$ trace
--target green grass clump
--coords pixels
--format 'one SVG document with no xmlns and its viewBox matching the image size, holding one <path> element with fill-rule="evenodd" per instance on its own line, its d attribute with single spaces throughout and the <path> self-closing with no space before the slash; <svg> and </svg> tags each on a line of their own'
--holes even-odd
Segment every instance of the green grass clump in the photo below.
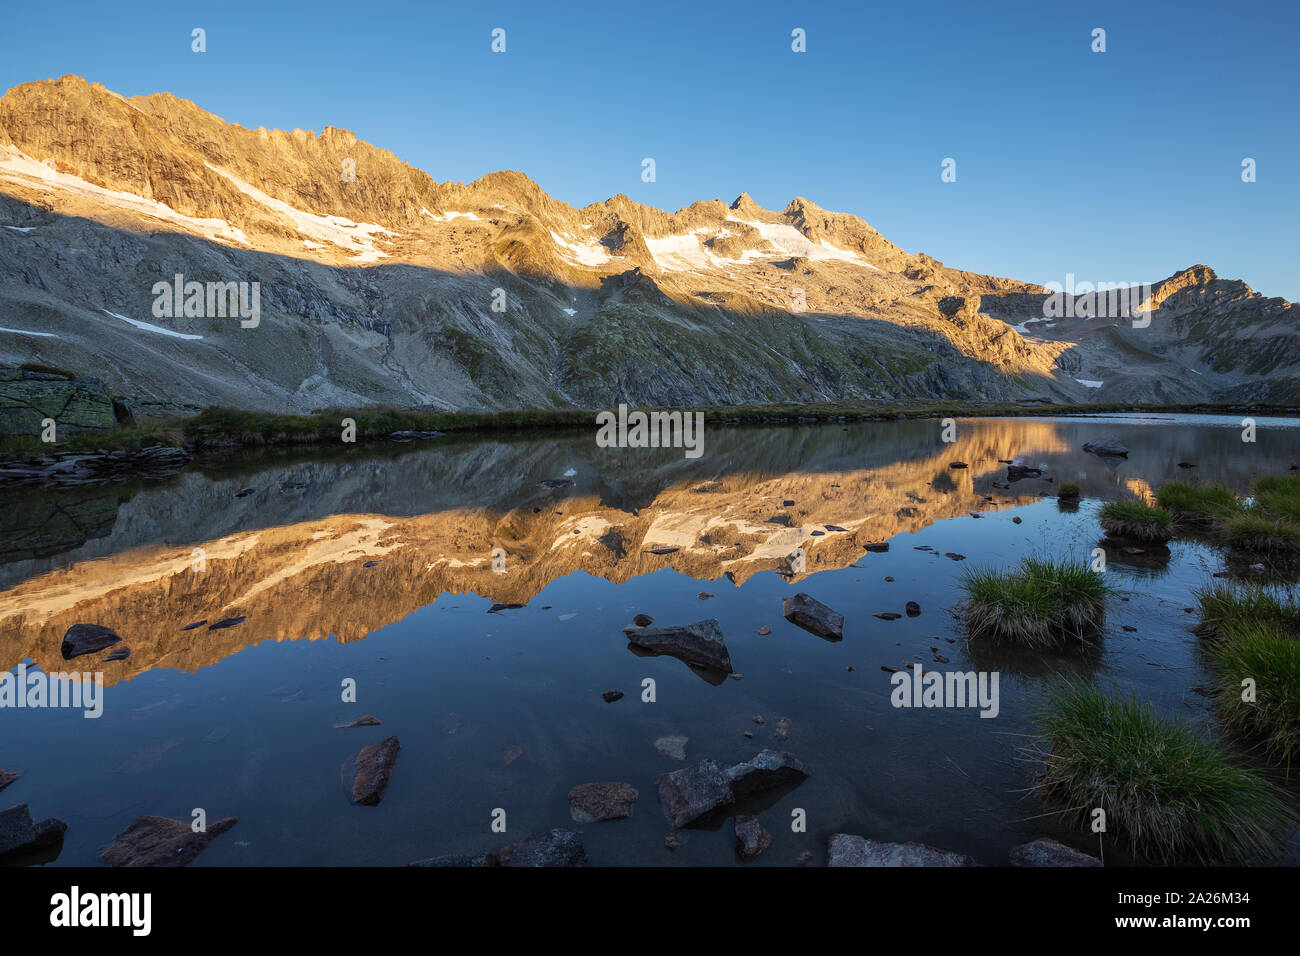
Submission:
<svg viewBox="0 0 1300 956">
<path fill-rule="evenodd" d="M 1142 702 L 1109 695 L 1090 685 L 1068 686 L 1052 700 L 1041 716 L 1044 738 L 1040 755 L 1045 765 L 1036 787 L 1044 798 L 1066 805 L 1065 817 L 1077 825 L 1087 826 L 1096 807 L 1105 809 L 1109 833 L 1121 840 L 1137 856 L 1169 863 L 1193 858 L 1207 864 L 1238 862 L 1276 854 L 1296 816 L 1282 791 L 1259 774 L 1235 764 L 1223 748 L 1205 740 L 1185 724 L 1162 718 Z"/>
<path fill-rule="evenodd" d="M 1300 556 L 1300 523 L 1269 515 L 1257 507 L 1223 520 L 1217 527 L 1219 537 L 1225 545 L 1253 554 L 1289 557 Z"/>
<path fill-rule="evenodd" d="M 1256 623 L 1281 629 L 1295 635 L 1300 641 L 1300 604 L 1293 599 L 1284 599 L 1273 591 L 1257 587 L 1237 588 L 1222 583 L 1199 589 L 1194 593 L 1200 605 L 1201 619 L 1196 631 L 1205 637 L 1219 637 L 1232 629 Z"/>
<path fill-rule="evenodd" d="M 1207 646 L 1207 656 L 1223 682 L 1217 700 L 1220 717 L 1228 727 L 1246 736 L 1260 739 L 1263 750 L 1271 757 L 1285 764 L 1289 773 L 1293 757 L 1300 751 L 1300 635 L 1295 629 L 1285 630 L 1275 624 L 1255 621 L 1235 621 L 1223 628 L 1220 638 Z M 1254 700 L 1243 700 L 1243 679 L 1254 680 Z"/>
<path fill-rule="evenodd" d="M 1080 495 L 1080 486 L 1076 483 L 1063 483 L 1059 486 L 1058 497 L 1066 499 L 1077 499 Z"/>
<path fill-rule="evenodd" d="M 1177 524 L 1208 524 L 1217 518 L 1230 514 L 1238 509 L 1239 503 L 1235 494 L 1228 488 L 1215 484 L 1201 484 L 1174 481 L 1162 486 L 1155 492 L 1159 507 L 1173 515 Z"/>
<path fill-rule="evenodd" d="M 1300 476 L 1262 476 L 1254 482 L 1255 507 L 1260 511 L 1272 517 L 1292 523 L 1300 523 Z"/>
<path fill-rule="evenodd" d="M 1100 524 L 1107 534 L 1149 543 L 1164 543 L 1173 536 L 1173 516 L 1167 511 L 1136 501 L 1116 501 L 1107 503 L 1101 511 Z"/>
<path fill-rule="evenodd" d="M 1017 569 L 1004 572 L 988 569 L 968 571 L 960 584 L 969 596 L 963 613 L 971 640 L 1005 641 L 1031 647 L 1053 646 L 1072 639 L 1085 641 L 1101 627 L 1111 588 L 1105 584 L 1100 573 L 1090 569 L 1086 563 L 1026 558 Z"/>
</svg>

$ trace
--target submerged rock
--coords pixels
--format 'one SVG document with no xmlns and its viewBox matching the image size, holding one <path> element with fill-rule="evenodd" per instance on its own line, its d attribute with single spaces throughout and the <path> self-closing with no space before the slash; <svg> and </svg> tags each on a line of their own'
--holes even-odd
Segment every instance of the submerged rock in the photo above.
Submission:
<svg viewBox="0 0 1300 956">
<path fill-rule="evenodd" d="M 642 613 L 635 616 L 633 620 L 634 624 L 638 627 L 648 627 L 653 624 L 654 618 Z"/>
<path fill-rule="evenodd" d="M 347 729 L 359 727 L 380 726 L 382 721 L 371 715 L 364 715 L 344 724 L 335 725 L 335 729 Z"/>
<path fill-rule="evenodd" d="M 208 826 L 205 832 L 194 832 L 188 823 L 157 816 L 141 816 L 116 836 L 111 844 L 102 851 L 101 859 L 111 867 L 176 867 L 189 865 L 201 854 L 211 841 L 238 823 L 235 817 L 226 818 Z"/>
<path fill-rule="evenodd" d="M 712 618 L 681 627 L 648 627 L 623 629 L 629 641 L 636 646 L 656 654 L 667 654 L 685 662 L 725 673 L 731 673 L 733 668 L 719 623 Z"/>
<path fill-rule="evenodd" d="M 578 835 L 573 832 L 560 829 L 553 829 L 545 834 L 533 835 L 507 845 L 500 850 L 497 857 L 500 866 L 511 867 L 580 867 L 586 862 L 586 854 Z"/>
<path fill-rule="evenodd" d="M 905 606 L 905 611 L 908 617 L 914 617 L 919 616 L 922 612 L 920 605 L 914 601 L 908 601 Z"/>
<path fill-rule="evenodd" d="M 68 825 L 62 821 L 52 818 L 36 823 L 25 803 L 0 812 L 0 860 L 38 851 L 60 847 Z"/>
<path fill-rule="evenodd" d="M 844 617 L 805 593 L 801 593 L 783 599 L 783 616 L 792 623 L 824 639 L 837 641 L 842 640 Z"/>
<path fill-rule="evenodd" d="M 69 660 L 85 654 L 97 652 L 120 642 L 122 638 L 111 628 L 93 624 L 75 624 L 67 630 L 62 640 L 61 651 L 64 660 Z"/>
<path fill-rule="evenodd" d="M 668 735 L 657 738 L 654 743 L 656 751 L 663 756 L 678 760 L 686 760 L 685 746 L 688 742 L 689 738 L 685 736 L 675 735 Z"/>
<path fill-rule="evenodd" d="M 736 845 L 736 852 L 741 859 L 747 862 L 753 859 L 770 846 L 772 838 L 770 833 L 763 828 L 757 816 L 736 815 L 734 822 Z"/>
<path fill-rule="evenodd" d="M 355 803 L 369 806 L 378 805 L 392 776 L 400 746 L 397 736 L 391 736 L 379 742 L 368 746 L 360 751 L 355 759 L 357 773 L 352 786 L 352 798 Z"/>
<path fill-rule="evenodd" d="M 620 782 L 598 782 L 576 786 L 569 792 L 570 812 L 575 822 L 582 824 L 629 818 L 640 793 L 628 784 Z"/>
<path fill-rule="evenodd" d="M 131 655 L 131 651 L 129 647 L 125 645 L 121 645 L 116 647 L 104 658 L 104 662 L 113 662 L 127 660 Z"/>
<path fill-rule="evenodd" d="M 1102 867 L 1101 860 L 1076 850 L 1060 842 L 1047 838 L 1041 838 L 1013 848 L 1010 855 L 1011 866 L 1026 867 Z"/>
<path fill-rule="evenodd" d="M 961 854 L 940 850 L 917 843 L 893 843 L 872 840 L 864 837 L 841 833 L 830 836 L 828 843 L 828 866 L 835 867 L 955 867 L 976 866 L 974 860 Z"/>
<path fill-rule="evenodd" d="M 1126 446 L 1116 436 L 1112 435 L 1104 438 L 1087 442 L 1082 447 L 1083 451 L 1102 457 L 1127 457 L 1129 452 Z"/>
<path fill-rule="evenodd" d="M 0 791 L 2 791 L 18 779 L 20 773 L 0 770 Z"/>
<path fill-rule="evenodd" d="M 624 694 L 621 690 L 607 690 L 601 694 L 603 700 L 608 703 L 615 702 L 623 698 Z"/>
</svg>

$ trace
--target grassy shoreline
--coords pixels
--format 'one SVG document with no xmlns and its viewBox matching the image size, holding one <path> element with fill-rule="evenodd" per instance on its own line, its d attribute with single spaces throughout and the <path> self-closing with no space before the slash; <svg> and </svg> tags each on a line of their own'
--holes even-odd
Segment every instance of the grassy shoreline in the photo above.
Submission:
<svg viewBox="0 0 1300 956">
<path fill-rule="evenodd" d="M 594 429 L 597 409 L 551 409 L 462 412 L 408 410 L 378 407 L 355 410 L 337 409 L 313 415 L 286 415 L 212 407 L 192 417 L 149 421 L 133 428 L 69 435 L 50 445 L 36 437 L 0 436 L 0 459 L 27 460 L 61 453 L 128 452 L 158 444 L 179 446 L 191 451 L 273 446 L 340 444 L 343 418 L 354 419 L 356 443 L 388 440 L 394 431 L 459 433 L 524 432 L 585 428 Z M 1063 417 L 1112 413 L 1221 414 L 1300 416 L 1300 404 L 1216 404 L 1140 405 L 1120 403 L 1051 405 L 956 402 L 917 402 L 876 405 L 818 403 L 723 406 L 684 409 L 704 413 L 706 426 L 754 426 L 792 424 L 822 424 L 909 419 L 1033 417 Z M 679 409 L 646 407 L 642 411 L 684 411 Z"/>
</svg>

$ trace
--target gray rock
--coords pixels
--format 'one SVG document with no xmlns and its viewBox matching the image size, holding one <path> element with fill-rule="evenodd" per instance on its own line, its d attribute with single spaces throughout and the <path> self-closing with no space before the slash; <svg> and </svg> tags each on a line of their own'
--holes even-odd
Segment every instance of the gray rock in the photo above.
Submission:
<svg viewBox="0 0 1300 956">
<path fill-rule="evenodd" d="M 684 827 L 733 804 L 734 800 L 730 780 L 716 761 L 710 759 L 682 769 L 662 774 L 658 782 L 658 796 L 665 815 L 674 828 Z"/>
<path fill-rule="evenodd" d="M 1127 457 L 1129 452 L 1117 436 L 1112 435 L 1104 438 L 1085 443 L 1082 447 L 1084 451 L 1102 457 Z"/>
<path fill-rule="evenodd" d="M 17 369 L 0 369 L 0 435 L 40 436 L 43 430 L 42 421 L 47 417 L 56 420 L 58 435 L 111 430 L 118 425 L 112 399 L 102 382 L 89 379 L 80 380 L 64 374 Z"/>
<path fill-rule="evenodd" d="M 494 867 L 498 865 L 498 860 L 495 854 L 487 853 L 479 855 L 453 854 L 437 856 L 407 863 L 406 867 L 461 868 Z"/>
<path fill-rule="evenodd" d="M 116 836 L 111 844 L 102 851 L 101 859 L 111 867 L 180 867 L 192 863 L 215 838 L 237 824 L 237 817 L 226 818 L 208 826 L 205 832 L 192 831 L 191 824 L 157 816 L 141 816 Z"/>
<path fill-rule="evenodd" d="M 1103 865 L 1098 858 L 1085 854 L 1057 841 L 1047 838 L 1041 838 L 1013 848 L 1010 855 L 1011 866 L 1026 867 L 1099 867 Z"/>
<path fill-rule="evenodd" d="M 629 641 L 636 646 L 656 654 L 666 654 L 690 664 L 694 664 L 725 673 L 731 673 L 733 668 L 720 626 L 716 620 L 708 619 L 682 627 L 641 627 L 623 629 Z"/>
<path fill-rule="evenodd" d="M 620 782 L 597 782 L 576 786 L 569 792 L 570 810 L 573 821 L 582 824 L 629 818 L 640 793 L 628 784 Z"/>
<path fill-rule="evenodd" d="M 736 815 L 734 822 L 737 854 L 746 862 L 753 859 L 770 846 L 772 840 L 770 833 L 763 828 L 757 816 Z"/>
<path fill-rule="evenodd" d="M 832 867 L 954 867 L 975 866 L 975 861 L 964 855 L 940 850 L 915 843 L 894 843 L 878 841 L 849 834 L 838 833 L 832 835 L 828 842 L 828 865 Z"/>
<path fill-rule="evenodd" d="M 99 651 L 118 643 L 123 639 L 115 632 L 109 628 L 93 624 L 75 624 L 67 630 L 62 641 L 61 652 L 64 659 L 69 660 L 82 655 Z"/>
<path fill-rule="evenodd" d="M 801 761 L 792 754 L 765 749 L 748 761 L 732 766 L 725 771 L 724 775 L 729 782 L 734 799 L 746 798 L 775 787 L 799 783 L 809 775 L 809 771 Z"/>
<path fill-rule="evenodd" d="M 352 786 L 352 799 L 357 804 L 373 806 L 378 804 L 391 778 L 400 747 L 399 739 L 395 736 L 391 736 L 381 741 L 363 748 L 356 757 L 357 773 Z"/>
<path fill-rule="evenodd" d="M 499 866 L 510 867 L 580 867 L 586 862 L 586 854 L 578 835 L 570 830 L 552 829 L 549 833 L 530 836 L 505 846 L 498 853 Z"/>
<path fill-rule="evenodd" d="M 7 857 L 50 848 L 61 845 L 68 824 L 53 818 L 35 823 L 26 803 L 0 812 L 0 861 Z"/>
<path fill-rule="evenodd" d="M 800 627 L 827 640 L 842 641 L 844 617 L 805 593 L 799 593 L 792 597 L 783 598 L 783 617 Z"/>
</svg>

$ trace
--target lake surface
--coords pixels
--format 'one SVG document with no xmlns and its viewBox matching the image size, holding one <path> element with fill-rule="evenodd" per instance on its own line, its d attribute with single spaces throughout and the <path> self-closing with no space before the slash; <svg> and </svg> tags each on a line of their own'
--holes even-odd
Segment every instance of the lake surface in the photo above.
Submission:
<svg viewBox="0 0 1300 956">
<path fill-rule="evenodd" d="M 1191 476 L 1246 491 L 1254 477 L 1300 464 L 1300 421 L 1258 418 L 1256 442 L 1242 442 L 1240 419 L 1190 416 L 960 420 L 951 444 L 936 421 L 708 430 L 702 458 L 687 460 L 678 449 L 598 449 L 592 431 L 540 438 L 428 442 L 399 451 L 357 447 L 331 460 L 247 459 L 204 463 L 152 486 L 0 493 L 0 667 L 104 672 L 104 716 L 86 720 L 78 710 L 0 710 L 0 769 L 22 771 L 0 800 L 70 824 L 57 865 L 98 865 L 98 850 L 139 815 L 240 819 L 195 865 L 394 865 L 446 853 L 480 853 L 552 827 L 580 830 L 590 865 L 734 865 L 733 827 L 682 830 L 674 853 L 655 791 L 658 775 L 710 757 L 727 766 L 769 747 L 797 754 L 813 775 L 760 814 L 773 845 L 750 865 L 792 865 L 808 850 L 820 865 L 831 832 L 929 844 L 1003 866 L 1012 846 L 1045 835 L 1097 853 L 1096 837 L 1065 830 L 1028 791 L 1034 767 L 1024 754 L 1034 711 L 1061 674 L 1118 687 L 1219 735 L 1202 688 L 1210 682 L 1193 632 L 1192 591 L 1225 566 L 1221 552 L 1198 542 L 1174 541 L 1167 564 L 1111 553 L 1107 576 L 1116 587 L 1100 652 L 1089 656 L 972 653 L 952 612 L 965 569 L 1010 566 L 1027 554 L 1088 558 L 1101 539 L 1096 513 L 1104 500 L 1147 495 L 1164 481 Z M 641 612 L 665 626 L 717 619 L 740 679 L 708 680 L 675 658 L 633 654 L 623 632 Z M 942 671 L 998 671 L 999 715 L 983 720 L 976 709 L 893 708 L 891 673 L 911 660 Z M 380 806 L 351 805 L 342 770 L 360 748 L 394 734 L 402 741 L 395 772 Z M 569 817 L 569 789 L 593 781 L 626 781 L 641 792 L 632 818 L 580 826 Z M 126 662 L 102 663 L 103 653 L 62 661 L 61 636 L 75 622 L 112 626 L 133 652 Z M 827 642 L 782 618 L 782 597 L 804 591 L 845 615 L 844 640 Z M 1081 452 L 1083 442 L 1114 433 L 1132 450 L 1127 460 L 1106 460 Z M 1002 458 L 1044 469 L 1045 478 L 1008 483 Z M 1057 506 L 1058 483 L 1079 483 L 1084 499 L 1076 511 Z M 687 736 L 684 763 L 656 752 L 657 738 Z M 221 630 L 185 626 L 236 617 L 244 622 Z M 876 612 L 901 613 L 914 600 L 922 613 L 886 622 Z M 335 729 L 366 713 L 383 726 Z M 494 810 L 506 811 L 507 833 L 491 832 Z M 807 832 L 791 832 L 794 810 L 806 811 Z M 356 681 L 357 702 L 341 700 L 346 678 Z M 655 681 L 655 702 L 642 702 L 644 679 Z M 788 555 L 802 547 L 804 567 L 792 572 Z M 525 605 L 490 614 L 493 603 Z M 1288 863 L 1300 861 L 1294 833 Z"/>
</svg>

